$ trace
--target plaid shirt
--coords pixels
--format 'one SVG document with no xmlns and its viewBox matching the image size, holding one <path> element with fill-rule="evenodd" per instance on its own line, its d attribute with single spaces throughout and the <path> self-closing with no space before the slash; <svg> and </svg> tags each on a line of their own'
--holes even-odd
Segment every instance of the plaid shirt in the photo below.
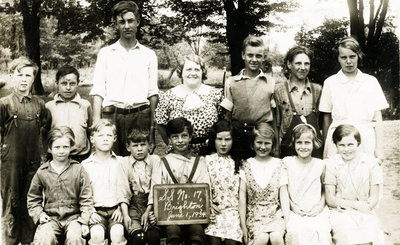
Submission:
<svg viewBox="0 0 400 245">
<path fill-rule="evenodd" d="M 280 137 L 282 138 L 286 132 L 292 120 L 293 114 L 293 109 L 290 104 L 289 97 L 287 91 L 286 84 L 288 84 L 290 94 L 294 103 L 295 109 L 298 114 L 306 116 L 310 114 L 314 109 L 318 112 L 318 106 L 322 88 L 320 84 L 311 83 L 307 78 L 304 91 L 300 93 L 299 89 L 287 80 L 281 81 L 276 84 L 274 94 L 274 98 L 277 106 L 278 116 L 277 123 L 278 121 L 278 127 L 280 127 Z M 313 105 L 313 97 L 311 93 L 311 85 L 313 89 L 315 96 L 316 105 Z"/>
</svg>

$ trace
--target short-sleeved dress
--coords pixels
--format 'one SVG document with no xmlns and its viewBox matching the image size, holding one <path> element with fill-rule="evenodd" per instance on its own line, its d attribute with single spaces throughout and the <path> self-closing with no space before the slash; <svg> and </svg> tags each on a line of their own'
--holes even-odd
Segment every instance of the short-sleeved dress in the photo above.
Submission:
<svg viewBox="0 0 400 245">
<path fill-rule="evenodd" d="M 283 182 L 286 178 L 281 176 L 282 166 L 280 159 L 276 158 L 272 158 L 268 163 L 261 163 L 254 158 L 250 158 L 245 161 L 241 170 L 240 171 L 240 178 L 246 182 L 247 199 L 246 222 L 249 234 L 249 244 L 253 244 L 256 237 L 269 232 L 278 232 L 283 235 L 285 231 L 285 225 L 282 212 L 280 208 L 279 197 L 279 188 L 283 185 L 288 184 Z"/>
<path fill-rule="evenodd" d="M 183 88 L 183 85 L 179 85 L 164 92 L 160 91 L 159 96 L 159 102 L 155 111 L 155 120 L 157 124 L 166 125 L 171 120 L 176 118 L 183 117 L 192 123 L 193 127 L 193 137 L 196 138 L 207 137 L 208 132 L 210 127 L 218 120 L 219 106 L 223 98 L 222 89 L 214 88 L 214 87 L 202 84 L 199 89 L 188 95 Z"/>
<path fill-rule="evenodd" d="M 325 160 L 326 164 L 325 185 L 334 185 L 336 188 L 336 195 L 340 198 L 348 200 L 363 201 L 368 202 L 371 186 L 382 184 L 382 171 L 375 159 L 364 154 L 360 154 L 360 162 L 348 164 L 343 161 L 340 155 L 335 155 L 330 158 Z M 350 209 L 343 210 L 331 209 L 330 219 L 332 227 L 333 240 L 338 244 L 359 244 L 373 242 L 374 245 L 384 244 L 383 234 L 378 225 L 378 219 L 374 210 L 367 212 L 362 212 Z"/>
<path fill-rule="evenodd" d="M 373 117 L 375 112 L 388 108 L 388 104 L 386 100 L 380 85 L 376 78 L 358 70 L 356 77 L 350 81 L 341 70 L 325 80 L 320 100 L 319 111 L 322 112 L 331 113 L 332 118 L 332 122 L 329 128 L 324 149 L 324 159 L 337 153 L 336 147 L 332 140 L 332 136 L 333 132 L 338 125 L 346 123 L 354 125 L 360 132 L 362 140 L 360 146 L 363 152 L 373 155 L 375 148 L 375 135 Z"/>
<path fill-rule="evenodd" d="M 223 157 L 215 153 L 214 154 L 206 156 L 205 160 L 210 176 L 213 203 L 220 209 L 220 213 L 216 214 L 216 218 L 215 222 L 211 222 L 205 230 L 205 234 L 211 236 L 234 240 L 242 243 L 243 234 L 240 225 L 240 220 L 238 207 L 239 205 L 239 175 L 235 173 L 235 163 L 230 156 Z"/>
<path fill-rule="evenodd" d="M 290 200 L 303 210 L 308 212 L 312 210 L 312 208 L 320 202 L 321 198 L 322 183 L 321 178 L 323 174 L 325 166 L 323 161 L 316 158 L 312 158 L 312 161 L 306 165 L 299 162 L 296 156 L 289 156 L 291 157 L 286 157 L 282 160 L 284 169 L 287 173 L 288 189 Z M 331 226 L 329 220 L 329 209 L 325 205 L 325 209 L 319 214 L 313 217 L 305 216 L 301 216 L 293 212 L 290 212 L 290 217 L 287 225 L 286 244 L 307 245 L 331 245 Z"/>
</svg>

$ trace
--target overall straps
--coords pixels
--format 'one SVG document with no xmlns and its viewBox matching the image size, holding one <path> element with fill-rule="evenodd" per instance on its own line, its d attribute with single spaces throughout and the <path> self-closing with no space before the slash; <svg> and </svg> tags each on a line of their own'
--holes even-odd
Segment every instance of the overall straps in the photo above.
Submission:
<svg viewBox="0 0 400 245">
<path fill-rule="evenodd" d="M 285 84 L 287 91 L 290 104 L 292 108 L 293 113 L 294 115 L 298 114 L 295 108 L 294 102 L 293 102 L 289 88 L 288 83 L 287 81 Z M 310 83 L 310 86 L 312 98 L 312 111 L 315 112 L 316 110 L 315 99 L 315 95 L 312 83 Z"/>
<path fill-rule="evenodd" d="M 200 158 L 200 156 L 196 156 L 194 164 L 189 177 L 188 179 L 188 183 L 192 183 L 192 180 L 195 173 L 197 169 Z"/>
<path fill-rule="evenodd" d="M 162 157 L 161 160 L 163 161 L 164 165 L 168 172 L 171 178 L 175 184 L 178 184 L 178 182 L 173 173 L 166 158 L 164 157 Z"/>
</svg>

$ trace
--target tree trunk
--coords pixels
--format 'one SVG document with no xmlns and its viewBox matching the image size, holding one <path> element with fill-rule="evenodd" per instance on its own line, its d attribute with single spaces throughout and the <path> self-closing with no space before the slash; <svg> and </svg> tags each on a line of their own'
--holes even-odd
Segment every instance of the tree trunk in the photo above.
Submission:
<svg viewBox="0 0 400 245">
<path fill-rule="evenodd" d="M 243 0 L 238 0 L 238 4 L 235 6 L 233 0 L 226 1 L 224 6 L 226 13 L 227 18 L 226 33 L 229 50 L 231 63 L 231 71 L 232 75 L 238 74 L 244 66 L 244 63 L 241 56 L 243 40 L 249 35 L 249 28 L 245 21 L 245 4 Z"/>
<path fill-rule="evenodd" d="M 23 26 L 24 30 L 25 38 L 26 49 L 28 57 L 34 61 L 38 65 L 39 69 L 33 85 L 33 93 L 40 95 L 44 94 L 44 91 L 41 80 L 41 73 L 40 50 L 40 18 L 39 13 L 41 2 L 41 0 L 21 0 L 20 4 L 21 10 L 23 17 Z"/>
</svg>

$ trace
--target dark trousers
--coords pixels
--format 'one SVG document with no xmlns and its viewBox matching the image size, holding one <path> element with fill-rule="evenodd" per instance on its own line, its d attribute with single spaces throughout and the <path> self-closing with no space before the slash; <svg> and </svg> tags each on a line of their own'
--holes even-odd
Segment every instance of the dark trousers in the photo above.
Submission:
<svg viewBox="0 0 400 245">
<path fill-rule="evenodd" d="M 114 144 L 112 149 L 117 155 L 126 156 L 130 155 L 125 146 L 127 142 L 127 137 L 129 133 L 133 128 L 140 129 L 145 129 L 149 130 L 150 126 L 150 107 L 140 111 L 125 114 L 117 112 L 114 106 L 114 110 L 106 113 L 103 109 L 102 118 L 109 119 L 112 123 L 116 125 L 117 133 L 117 140 Z"/>
<path fill-rule="evenodd" d="M 196 224 L 192 224 L 194 225 L 170 225 L 165 227 L 166 234 L 167 238 L 167 244 L 179 244 L 183 242 L 185 242 L 185 244 L 206 244 L 206 240 L 204 230 L 202 226 L 203 225 Z"/>
</svg>

